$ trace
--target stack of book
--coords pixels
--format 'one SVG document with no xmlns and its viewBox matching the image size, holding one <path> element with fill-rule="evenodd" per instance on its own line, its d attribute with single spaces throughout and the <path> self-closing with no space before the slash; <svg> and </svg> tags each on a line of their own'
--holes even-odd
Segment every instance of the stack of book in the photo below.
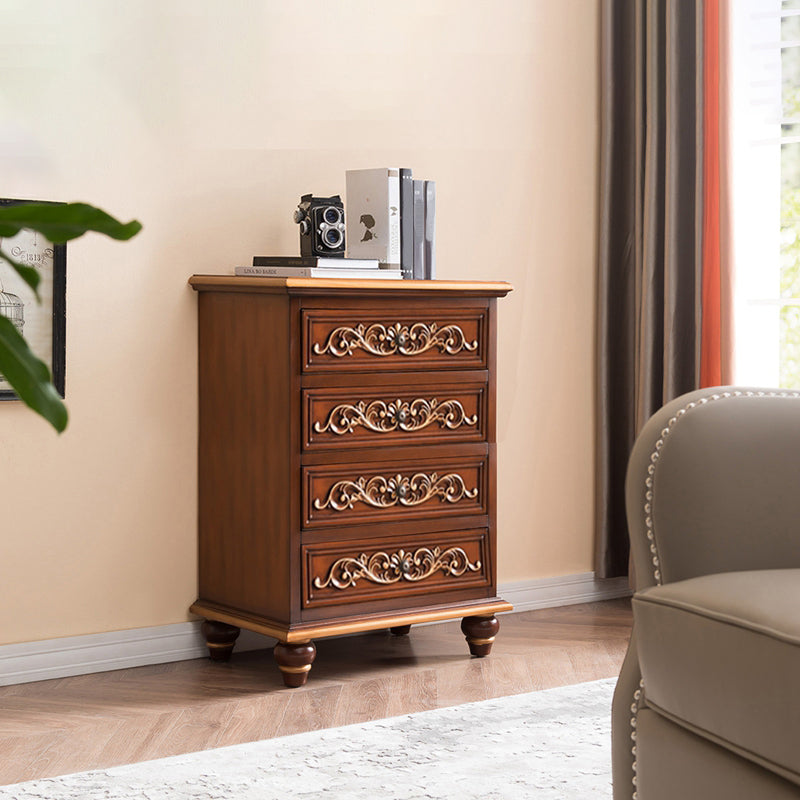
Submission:
<svg viewBox="0 0 800 800">
<path fill-rule="evenodd" d="M 374 258 L 384 269 L 399 270 L 406 279 L 433 279 L 435 275 L 435 181 L 414 179 L 410 168 L 381 168 L 346 171 L 345 223 L 346 227 L 346 250 L 348 258 Z"/>
<path fill-rule="evenodd" d="M 234 270 L 236 276 L 278 277 L 321 278 L 392 279 L 398 279 L 402 277 L 398 269 L 382 269 L 376 259 L 354 259 L 338 257 L 300 257 L 278 256 L 254 256 L 252 266 L 237 266 Z"/>
</svg>

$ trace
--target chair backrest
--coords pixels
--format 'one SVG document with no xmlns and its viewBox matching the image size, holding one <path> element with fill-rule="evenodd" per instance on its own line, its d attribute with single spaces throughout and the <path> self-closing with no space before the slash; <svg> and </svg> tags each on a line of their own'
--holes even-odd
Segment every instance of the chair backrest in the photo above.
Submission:
<svg viewBox="0 0 800 800">
<path fill-rule="evenodd" d="M 688 393 L 669 403 L 652 417 L 637 438 L 629 461 L 626 484 L 626 507 L 637 589 L 711 573 L 800 566 L 800 392 L 732 387 L 721 387 Z"/>
</svg>

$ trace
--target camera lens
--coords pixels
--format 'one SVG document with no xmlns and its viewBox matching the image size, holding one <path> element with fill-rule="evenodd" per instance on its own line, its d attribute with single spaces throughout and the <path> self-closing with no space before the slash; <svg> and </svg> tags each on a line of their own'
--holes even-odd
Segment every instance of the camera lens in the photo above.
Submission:
<svg viewBox="0 0 800 800">
<path fill-rule="evenodd" d="M 329 228 L 324 231 L 323 237 L 326 245 L 333 248 L 337 247 L 343 242 L 343 235 L 341 231 L 336 228 Z"/>
<path fill-rule="evenodd" d="M 333 206 L 327 206 L 323 211 L 323 220 L 329 224 L 334 225 L 340 221 L 341 217 L 341 210 Z"/>
</svg>

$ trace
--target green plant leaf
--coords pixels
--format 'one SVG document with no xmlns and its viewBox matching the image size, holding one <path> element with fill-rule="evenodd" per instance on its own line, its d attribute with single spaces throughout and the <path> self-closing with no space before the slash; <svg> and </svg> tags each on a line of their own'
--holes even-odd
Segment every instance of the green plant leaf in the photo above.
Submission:
<svg viewBox="0 0 800 800">
<path fill-rule="evenodd" d="M 48 421 L 60 433 L 66 428 L 68 417 L 66 407 L 52 383 L 48 367 L 30 349 L 27 343 L 8 318 L 0 315 L 0 372 L 6 379 L 22 401 Z"/>
<path fill-rule="evenodd" d="M 42 234 L 54 244 L 64 243 L 91 231 L 101 233 L 117 240 L 129 240 L 141 230 L 142 226 L 137 220 L 122 223 L 100 209 L 85 203 L 54 204 L 50 203 L 22 203 L 0 207 L 0 236 L 6 237 L 15 235 L 24 229 L 34 230 Z"/>
<path fill-rule="evenodd" d="M 40 282 L 40 276 L 37 270 L 13 259 L 0 249 L 0 257 L 8 263 L 20 276 L 25 282 L 34 292 L 38 301 L 41 300 L 38 290 L 38 286 Z"/>
</svg>

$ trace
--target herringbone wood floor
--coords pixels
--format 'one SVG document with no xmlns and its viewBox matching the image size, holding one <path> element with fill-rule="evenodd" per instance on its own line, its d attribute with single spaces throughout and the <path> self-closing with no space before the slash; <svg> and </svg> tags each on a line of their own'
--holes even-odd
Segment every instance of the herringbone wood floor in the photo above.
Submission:
<svg viewBox="0 0 800 800">
<path fill-rule="evenodd" d="M 630 601 L 617 600 L 505 615 L 492 654 L 486 659 L 470 658 L 457 621 L 413 628 L 408 637 L 392 637 L 386 631 L 316 642 L 318 653 L 306 687 L 285 690 L 270 651 L 236 653 L 228 664 L 215 664 L 205 659 L 143 667 L 0 688 L 0 785 L 151 759 L 507 695 L 615 676 L 624 656 L 631 625 Z"/>
</svg>

